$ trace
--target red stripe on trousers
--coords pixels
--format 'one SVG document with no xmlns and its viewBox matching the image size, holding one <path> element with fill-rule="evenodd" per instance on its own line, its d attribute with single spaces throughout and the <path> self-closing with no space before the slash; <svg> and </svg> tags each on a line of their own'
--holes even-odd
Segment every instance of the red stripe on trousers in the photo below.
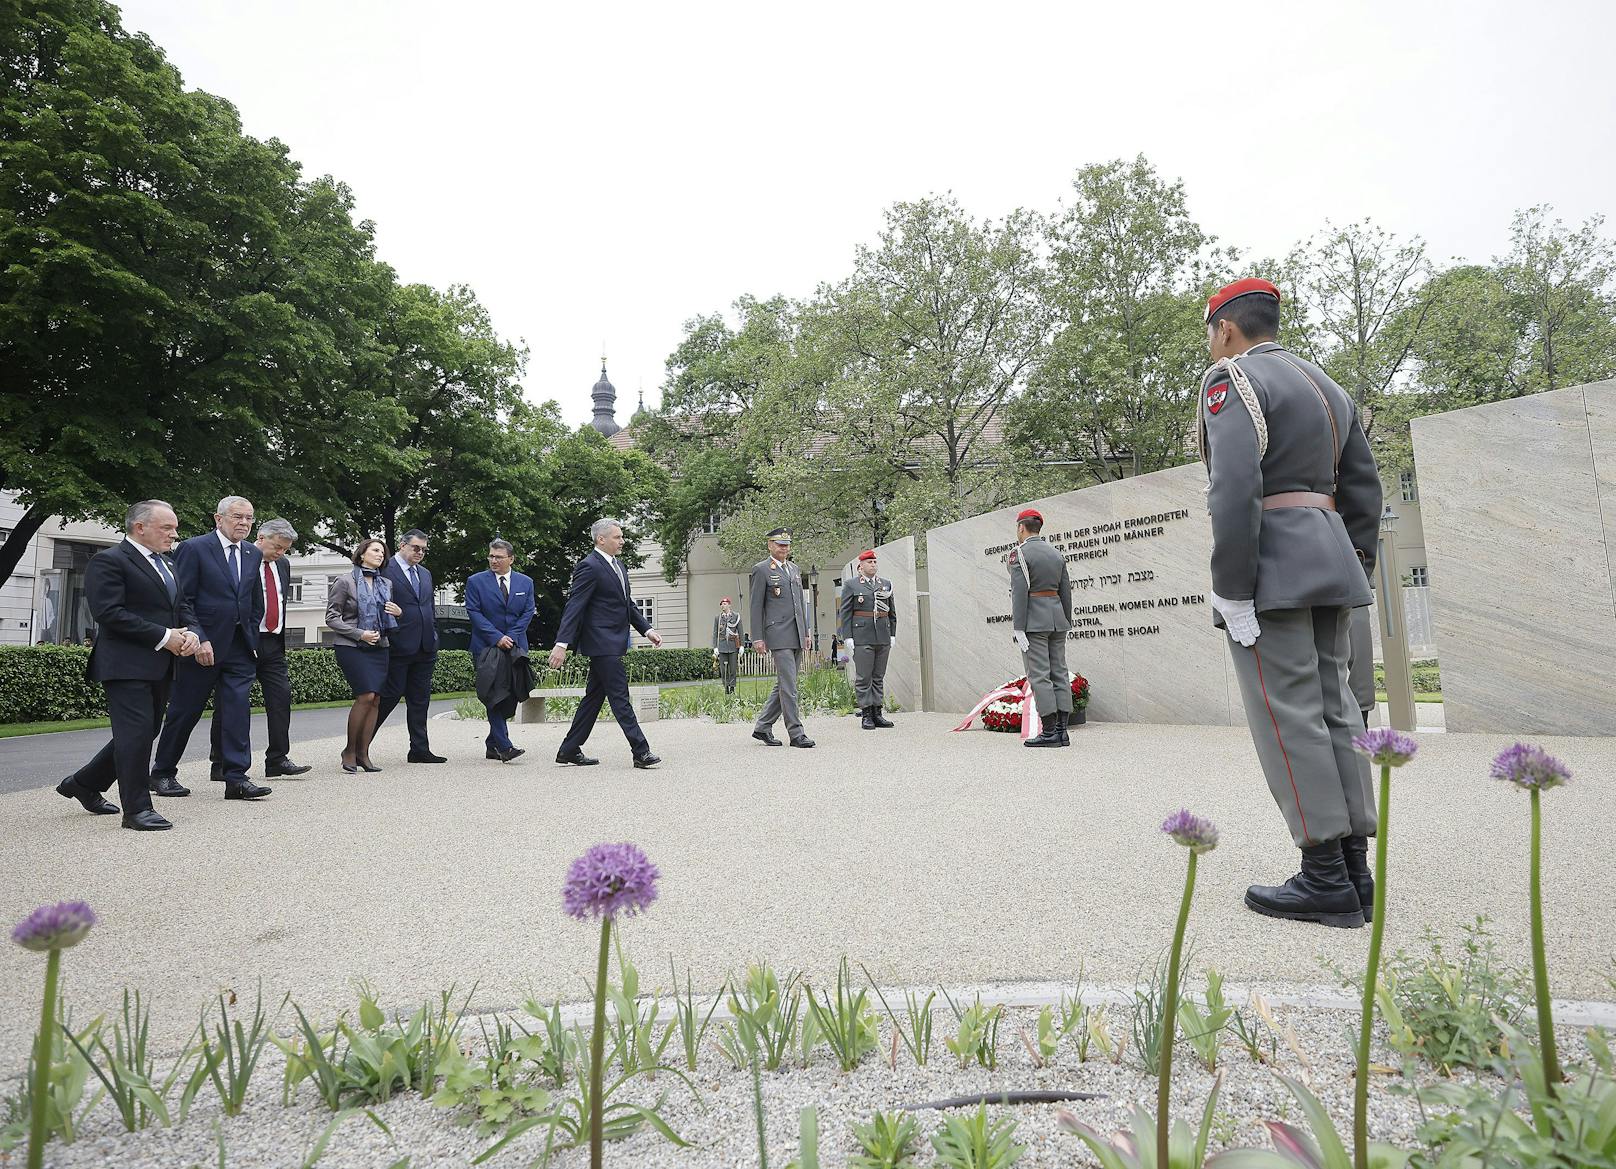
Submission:
<svg viewBox="0 0 1616 1169">
<path fill-rule="evenodd" d="M 1287 769 L 1288 778 L 1291 785 L 1303 831 L 1303 841 L 1310 839 L 1299 794 L 1295 785 L 1294 776 L 1278 725 L 1267 694 L 1262 669 L 1260 651 L 1253 645 L 1253 651 L 1259 673 L 1259 683 L 1264 699 Z"/>
</svg>

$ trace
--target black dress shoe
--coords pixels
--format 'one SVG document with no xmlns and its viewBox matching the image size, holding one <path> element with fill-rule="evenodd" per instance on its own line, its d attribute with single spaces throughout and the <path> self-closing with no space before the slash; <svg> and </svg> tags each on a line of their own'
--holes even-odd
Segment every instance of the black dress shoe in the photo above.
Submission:
<svg viewBox="0 0 1616 1169">
<path fill-rule="evenodd" d="M 525 753 L 525 749 L 513 747 L 503 749 L 492 747 L 488 748 L 487 758 L 496 759 L 504 763 L 509 763 Z"/>
<path fill-rule="evenodd" d="M 367 773 L 380 773 L 383 769 L 373 764 L 367 760 L 362 760 L 357 762 L 360 770 Z"/>
<path fill-rule="evenodd" d="M 752 737 L 770 747 L 777 747 L 782 745 L 781 741 L 777 738 L 769 730 L 753 730 Z"/>
<path fill-rule="evenodd" d="M 569 754 L 558 752 L 556 759 L 557 764 L 568 764 L 582 766 L 596 765 L 599 760 L 587 756 L 578 748 Z"/>
<path fill-rule="evenodd" d="M 269 787 L 255 784 L 249 780 L 244 780 L 227 784 L 225 795 L 226 800 L 251 800 L 260 798 L 270 795 L 273 789 Z"/>
<path fill-rule="evenodd" d="M 105 798 L 103 794 L 79 786 L 71 777 L 67 777 L 55 790 L 64 797 L 75 799 L 89 812 L 99 815 L 115 814 L 119 812 L 119 808 Z"/>
<path fill-rule="evenodd" d="M 797 748 L 812 748 L 816 745 L 813 740 L 805 735 L 801 735 L 790 740 L 790 746 Z"/>
<path fill-rule="evenodd" d="M 652 768 L 661 762 L 660 757 L 652 753 L 648 752 L 642 755 L 635 756 L 633 760 L 633 766 L 637 769 L 647 769 Z"/>
<path fill-rule="evenodd" d="M 175 778 L 171 777 L 153 778 L 149 785 L 150 790 L 154 795 L 174 797 L 184 797 L 191 794 L 189 789 L 179 784 Z"/>
<path fill-rule="evenodd" d="M 138 831 L 158 831 L 172 829 L 172 823 L 153 810 L 147 810 L 125 815 L 122 818 L 122 827 Z"/>
<path fill-rule="evenodd" d="M 273 763 L 265 763 L 265 777 L 295 776 L 308 772 L 311 768 L 306 765 L 299 765 L 287 758 Z"/>
<path fill-rule="evenodd" d="M 342 770 L 346 773 L 351 774 L 355 774 L 359 773 L 360 769 L 358 765 L 339 760 Z"/>
<path fill-rule="evenodd" d="M 441 764 L 447 761 L 445 757 L 428 752 L 412 752 L 407 755 L 407 762 L 411 763 L 434 764 Z"/>
</svg>

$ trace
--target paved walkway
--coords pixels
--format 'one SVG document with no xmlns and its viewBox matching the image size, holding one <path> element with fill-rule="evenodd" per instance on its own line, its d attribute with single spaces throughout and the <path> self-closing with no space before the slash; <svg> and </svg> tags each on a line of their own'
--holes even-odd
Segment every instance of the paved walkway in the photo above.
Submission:
<svg viewBox="0 0 1616 1169">
<path fill-rule="evenodd" d="M 401 1006 L 453 983 L 478 986 L 478 1007 L 515 1006 L 529 994 L 582 998 L 595 954 L 595 931 L 562 916 L 558 891 L 569 861 L 591 842 L 637 840 L 664 870 L 662 901 L 624 930 L 647 990 L 666 983 L 669 955 L 707 988 L 755 956 L 824 975 L 845 951 L 886 984 L 1072 979 L 1083 962 L 1091 983 L 1127 982 L 1168 943 L 1185 857 L 1156 828 L 1180 804 L 1214 818 L 1225 843 L 1203 859 L 1192 928 L 1201 958 L 1237 981 L 1276 987 L 1330 982 L 1317 956 L 1359 966 L 1369 935 L 1270 921 L 1240 907 L 1245 884 L 1289 875 L 1295 858 L 1241 729 L 1091 724 L 1067 751 L 1024 751 L 1010 735 L 948 732 L 949 716 L 904 713 L 893 731 L 861 732 L 852 718 L 809 720 L 817 750 L 768 749 L 750 740 L 747 725 L 665 720 L 647 728 L 664 767 L 635 772 L 616 727 L 602 724 L 590 746 L 603 763 L 585 770 L 552 764 L 564 724 L 513 726 L 528 755 L 510 767 L 482 759 L 483 723 L 434 722 L 433 743 L 453 761 L 441 767 L 405 765 L 406 730 L 388 725 L 375 746 L 383 774 L 349 777 L 337 771 L 338 740 L 299 749 L 315 770 L 259 803 L 225 803 L 200 762 L 181 769 L 196 796 L 162 804 L 177 830 L 137 836 L 42 789 L 0 795 L 0 925 L 49 899 L 84 897 L 103 922 L 66 961 L 67 993 L 79 1019 L 113 1007 L 124 984 L 154 999 L 154 1029 L 169 1040 L 188 1032 L 203 1002 L 226 986 L 250 996 L 257 981 L 321 1014 L 352 1002 L 352 982 L 365 977 Z M 1424 925 L 1448 931 L 1486 912 L 1509 959 L 1525 957 L 1527 798 L 1486 776 L 1487 762 L 1508 736 L 1422 735 L 1420 759 L 1396 778 L 1390 946 L 1416 946 Z M 1608 874 L 1610 825 L 1616 817 L 1616 739 L 1545 740 L 1576 772 L 1574 783 L 1545 796 L 1549 938 L 1557 994 L 1609 1000 L 1616 907 Z M 37 1006 L 40 959 L 9 944 L 0 949 L 0 1067 L 20 1067 Z"/>
</svg>

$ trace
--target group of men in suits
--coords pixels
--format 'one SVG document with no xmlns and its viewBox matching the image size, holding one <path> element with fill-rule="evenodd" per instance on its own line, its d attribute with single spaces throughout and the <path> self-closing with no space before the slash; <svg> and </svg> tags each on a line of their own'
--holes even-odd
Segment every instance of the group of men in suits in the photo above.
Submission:
<svg viewBox="0 0 1616 1169">
<path fill-rule="evenodd" d="M 143 832 L 173 827 L 153 806 L 151 796 L 181 797 L 191 794 L 176 779 L 179 760 L 210 699 L 214 706 L 215 775 L 224 783 L 227 800 L 260 800 L 273 790 L 250 780 L 250 689 L 255 677 L 264 679 L 267 693 L 287 699 L 272 732 L 266 775 L 306 772 L 288 758 L 289 683 L 284 654 L 284 603 L 290 580 L 282 557 L 297 535 L 283 520 L 265 523 L 257 545 L 245 541 L 255 519 L 251 502 L 231 495 L 219 501 L 213 530 L 182 542 L 169 559 L 179 529 L 176 513 L 164 500 L 143 500 L 127 511 L 125 540 L 93 556 L 86 572 L 86 598 L 101 631 L 88 664 L 88 675 L 104 685 L 112 731 L 110 743 L 56 789 L 97 815 L 120 812 L 104 795 L 117 783 L 124 827 Z"/>
</svg>

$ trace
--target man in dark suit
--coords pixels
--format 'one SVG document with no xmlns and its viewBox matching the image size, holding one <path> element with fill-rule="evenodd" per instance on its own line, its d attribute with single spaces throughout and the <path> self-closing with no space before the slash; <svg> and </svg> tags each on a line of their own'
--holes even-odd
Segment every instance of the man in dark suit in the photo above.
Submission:
<svg viewBox="0 0 1616 1169">
<path fill-rule="evenodd" d="M 172 507 L 158 499 L 135 503 L 126 515 L 126 539 L 94 555 L 86 570 L 85 593 L 100 632 L 88 662 L 87 675 L 104 686 L 112 733 L 110 741 L 85 765 L 55 789 L 94 814 L 114 814 L 120 810 L 103 797 L 115 781 L 119 786 L 124 828 L 145 831 L 170 829 L 172 824 L 154 810 L 147 790 L 152 746 L 166 706 L 176 659 L 197 652 L 201 643 L 195 615 L 164 554 L 177 536 L 178 522 Z"/>
<path fill-rule="evenodd" d="M 193 609 L 202 631 L 202 646 L 178 668 L 151 775 L 151 792 L 165 796 L 186 796 L 190 792 L 176 781 L 177 768 L 190 736 L 210 697 L 214 699 L 214 721 L 219 724 L 221 763 L 227 799 L 255 799 L 270 794 L 270 788 L 252 783 L 245 775 L 250 764 L 250 689 L 256 673 L 256 653 L 265 600 L 261 582 L 262 554 L 245 539 L 255 517 L 251 502 L 231 495 L 219 501 L 214 531 L 182 541 L 175 554 L 175 573 L 179 589 Z"/>
<path fill-rule="evenodd" d="M 290 565 L 285 557 L 298 537 L 295 529 L 284 519 L 269 519 L 259 525 L 256 546 L 262 557 L 258 578 L 264 600 L 255 665 L 257 679 L 262 690 L 268 733 L 264 776 L 293 776 L 309 772 L 309 766 L 297 764 L 289 758 L 290 741 L 289 736 L 292 694 L 286 655 L 286 608 L 291 585 Z M 220 719 L 211 720 L 210 741 L 211 780 L 224 781 Z"/>
<path fill-rule="evenodd" d="M 444 763 L 446 758 L 432 753 L 428 738 L 428 713 L 432 691 L 432 678 L 438 650 L 432 574 L 422 565 L 429 543 L 425 533 L 416 528 L 404 533 L 396 555 L 387 561 L 381 572 L 393 582 L 392 596 L 402 609 L 395 628 L 389 633 L 389 670 L 385 686 L 379 696 L 378 729 L 403 697 L 405 703 L 410 745 L 407 760 L 412 763 Z"/>
<path fill-rule="evenodd" d="M 473 661 L 490 648 L 526 654 L 529 648 L 528 629 L 535 612 L 535 598 L 532 580 L 526 575 L 513 571 L 514 548 L 504 539 L 494 539 L 488 549 L 489 570 L 471 575 L 465 588 L 465 608 L 473 628 L 470 649 Z M 505 718 L 491 711 L 487 714 L 491 730 L 485 740 L 487 758 L 509 763 L 526 751 L 511 744 Z"/>
<path fill-rule="evenodd" d="M 582 747 L 592 731 L 602 705 L 607 699 L 631 747 L 634 768 L 651 768 L 662 760 L 652 752 L 635 716 L 622 659 L 630 640 L 630 626 L 646 636 L 654 646 L 661 646 L 662 637 L 635 607 L 627 575 L 618 557 L 624 542 L 621 526 L 616 520 L 600 519 L 590 529 L 596 547 L 575 566 L 556 641 L 549 658 L 551 669 L 559 669 L 570 644 L 591 659 L 586 690 L 555 760 L 560 764 L 591 765 L 599 761 L 583 755 Z"/>
</svg>

